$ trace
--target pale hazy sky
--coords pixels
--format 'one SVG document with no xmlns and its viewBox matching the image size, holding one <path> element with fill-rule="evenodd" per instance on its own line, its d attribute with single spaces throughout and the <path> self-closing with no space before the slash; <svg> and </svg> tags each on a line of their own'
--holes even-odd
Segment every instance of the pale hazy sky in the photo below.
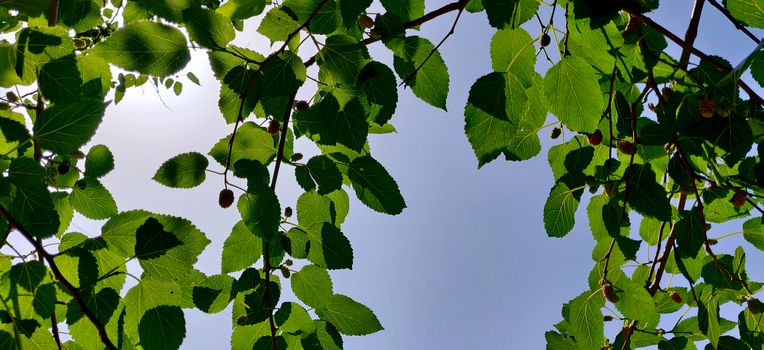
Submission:
<svg viewBox="0 0 764 350">
<path fill-rule="evenodd" d="M 591 249 L 594 243 L 585 220 L 585 200 L 579 208 L 575 229 L 564 239 L 547 238 L 542 221 L 543 206 L 553 181 L 546 159 L 546 151 L 552 144 L 546 128 L 539 133 L 545 148 L 537 158 L 519 164 L 498 160 L 480 169 L 464 133 L 463 110 L 469 88 L 477 78 L 490 72 L 489 42 L 494 30 L 487 25 L 485 14 L 464 14 L 454 35 L 440 49 L 450 70 L 451 82 L 447 113 L 420 102 L 408 90 L 401 91 L 397 112 L 391 122 L 398 128 L 398 134 L 369 137 L 373 154 L 397 181 L 409 207 L 400 215 L 392 217 L 373 212 L 354 199 L 354 193 L 348 188 L 352 209 L 342 229 L 352 243 L 355 258 L 353 271 L 331 271 L 335 292 L 348 295 L 373 309 L 386 330 L 364 337 L 344 337 L 347 349 L 544 349 L 544 332 L 561 319 L 560 306 L 587 288 L 586 279 L 592 266 Z M 184 92 L 179 98 L 162 88 L 164 107 L 151 87 L 130 91 L 120 105 L 109 107 L 104 121 L 91 144 L 106 143 L 115 155 L 117 169 L 103 180 L 118 202 L 120 211 L 137 208 L 188 218 L 213 240 L 198 262 L 199 269 L 208 274 L 219 273 L 222 244 L 240 214 L 234 209 L 223 210 L 217 206 L 217 194 L 222 187 L 222 179 L 212 174 L 201 187 L 190 190 L 167 189 L 150 179 L 163 161 L 184 151 L 206 152 L 231 130 L 217 110 L 218 84 L 210 74 L 205 57 L 198 51 L 189 67 L 202 81 L 201 88 L 184 80 Z M 730 58 L 734 66 L 755 45 L 721 18 L 715 10 L 707 6 L 696 47 Z M 230 311 L 211 316 L 187 310 L 187 336 L 182 349 L 218 349 L 228 347 L 230 334 Z M 692 1 L 663 1 L 664 10 L 653 17 L 683 37 Z M 300 192 L 290 167 L 284 167 L 277 188 L 282 206 L 293 205 Z M 436 43 L 449 29 L 454 13 L 423 26 L 421 34 Z M 97 235 L 101 224 L 80 220 L 70 229 Z M 376 43 L 369 48 L 376 59 L 389 64 L 392 55 Z M 749 267 L 763 266 L 764 255 L 749 246 Z M 312 145 L 303 142 L 296 145 L 296 151 L 308 154 L 315 152 Z M 264 42 L 244 39 L 239 43 L 255 46 L 264 54 Z M 539 31 L 535 19 L 527 27 L 533 36 Z M 428 11 L 446 2 L 428 1 Z M 283 294 L 282 301 L 295 299 L 289 294 Z M 764 275 L 754 269 L 752 276 Z"/>
</svg>

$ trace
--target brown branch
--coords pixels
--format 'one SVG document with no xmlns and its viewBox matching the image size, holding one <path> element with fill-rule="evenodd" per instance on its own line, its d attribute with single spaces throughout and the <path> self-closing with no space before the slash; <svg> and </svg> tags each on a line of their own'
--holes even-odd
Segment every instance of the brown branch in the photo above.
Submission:
<svg viewBox="0 0 764 350">
<path fill-rule="evenodd" d="M 57 18 L 59 7 L 59 0 L 50 0 L 48 18 L 48 27 L 52 27 L 56 26 Z"/>
<path fill-rule="evenodd" d="M 408 85 L 411 79 L 413 79 L 420 70 L 437 51 L 440 47 L 448 38 L 454 34 L 456 26 L 463 12 L 464 7 L 457 10 L 458 11 L 454 21 L 449 31 L 440 41 L 429 53 L 425 59 L 407 76 L 402 80 L 399 86 L 404 85 Z M 460 2 L 464 2 L 466 6 L 466 3 L 470 0 L 460 0 Z"/>
<path fill-rule="evenodd" d="M 263 252 L 264 258 L 265 286 L 264 294 L 265 292 L 266 310 L 267 308 L 272 341 L 271 345 L 273 350 L 277 350 L 276 335 L 277 329 L 275 325 L 273 314 L 273 306 L 270 299 L 270 278 L 272 268 L 270 258 L 270 243 L 264 242 Z M 284 152 L 287 135 L 289 129 L 288 125 L 292 110 L 292 106 L 294 102 L 297 91 L 295 90 L 290 96 L 286 106 L 283 121 L 275 163 L 273 174 L 270 186 L 274 193 L 278 177 L 281 164 L 284 156 Z"/>
<path fill-rule="evenodd" d="M 693 11 L 690 20 L 685 36 L 684 40 L 689 46 L 693 45 L 697 36 L 698 29 L 703 7 L 704 3 L 704 0 L 695 0 L 693 7 Z M 686 68 L 689 62 L 690 56 L 690 52 L 687 48 L 683 48 L 680 58 L 679 64 L 681 68 L 682 67 Z"/>
<path fill-rule="evenodd" d="M 761 41 L 756 36 L 743 25 L 732 16 L 727 9 L 722 6 L 718 1 L 714 0 L 708 0 L 708 2 L 724 15 L 735 27 L 737 29 L 741 31 L 758 44 Z"/>
<path fill-rule="evenodd" d="M 54 259 L 53 255 L 46 251 L 40 242 L 33 237 L 1 204 L 0 207 L 0 213 L 8 222 L 12 226 L 34 246 L 36 250 L 48 264 L 55 277 L 71 295 L 77 304 L 80 310 L 91 322 L 96 328 L 102 343 L 110 350 L 117 350 L 117 348 L 110 340 L 104 325 L 97 318 L 87 307 L 83 298 L 80 294 L 78 288 L 71 284 L 63 275 L 59 269 Z"/>
<path fill-rule="evenodd" d="M 627 9 L 623 9 L 630 15 L 645 24 L 651 27 L 684 49 L 688 50 L 694 55 L 713 66 L 723 73 L 727 73 L 731 72 L 731 69 L 723 65 L 706 54 L 689 44 L 656 22 L 640 13 Z M 748 96 L 758 104 L 764 106 L 764 100 L 742 80 L 737 81 L 738 86 L 748 94 Z"/>
<path fill-rule="evenodd" d="M 309 25 L 311 21 L 319 11 L 329 0 L 323 0 L 309 16 L 304 23 L 289 34 L 281 47 L 272 53 L 264 60 L 258 66 L 253 75 L 248 80 L 246 88 L 240 96 L 240 102 L 238 110 L 237 118 L 231 138 L 229 140 L 229 149 L 225 164 L 225 170 L 223 171 L 224 179 L 224 183 L 227 187 L 227 174 L 230 168 L 230 164 L 235 136 L 239 125 L 244 120 L 243 111 L 243 107 L 248 94 L 251 90 L 258 75 L 264 66 L 277 56 L 285 51 L 289 42 L 298 33 Z M 288 110 L 291 107 L 287 106 Z"/>
<path fill-rule="evenodd" d="M 405 23 L 402 25 L 403 29 L 411 29 L 452 11 L 462 11 L 470 0 L 459 0 L 443 6 L 424 15 L 423 16 Z M 308 67 L 314 64 L 318 55 L 318 53 L 304 62 L 304 66 Z M 366 45 L 379 41 L 381 39 L 368 38 L 362 41 Z"/>
</svg>

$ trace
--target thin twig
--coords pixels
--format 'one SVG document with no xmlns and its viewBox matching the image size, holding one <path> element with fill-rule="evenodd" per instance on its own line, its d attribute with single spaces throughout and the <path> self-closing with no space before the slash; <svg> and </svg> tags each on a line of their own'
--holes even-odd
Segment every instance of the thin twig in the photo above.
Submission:
<svg viewBox="0 0 764 350">
<path fill-rule="evenodd" d="M 417 73 L 428 61 L 438 50 L 443 43 L 452 35 L 454 34 L 456 26 L 463 12 L 464 8 L 460 8 L 449 31 L 440 41 L 436 46 L 431 49 L 429 53 L 421 63 L 407 76 L 402 80 L 399 86 L 408 85 L 411 79 L 415 77 Z"/>
<path fill-rule="evenodd" d="M 459 0 L 443 6 L 418 18 L 405 23 L 402 26 L 403 29 L 411 29 L 450 12 L 463 10 L 470 0 Z M 307 67 L 313 65 L 316 61 L 318 54 L 315 54 L 303 63 Z M 366 45 L 379 41 L 381 39 L 367 38 L 362 42 Z"/>
<path fill-rule="evenodd" d="M 623 11 L 627 11 L 631 16 L 648 25 L 684 49 L 686 49 L 702 60 L 710 64 L 725 74 L 731 72 L 731 69 L 723 65 L 703 52 L 690 45 L 689 45 L 677 36 L 656 22 L 640 13 L 627 9 Z M 764 106 L 764 100 L 742 80 L 737 81 L 738 86 L 748 94 L 748 96 L 758 104 Z"/>
<path fill-rule="evenodd" d="M 750 31 L 730 14 L 728 10 L 721 5 L 718 1 L 714 0 L 706 0 L 719 11 L 726 16 L 726 17 L 735 27 L 737 29 L 741 31 L 745 34 L 751 39 L 758 44 L 761 40 L 758 38 Z"/>
</svg>

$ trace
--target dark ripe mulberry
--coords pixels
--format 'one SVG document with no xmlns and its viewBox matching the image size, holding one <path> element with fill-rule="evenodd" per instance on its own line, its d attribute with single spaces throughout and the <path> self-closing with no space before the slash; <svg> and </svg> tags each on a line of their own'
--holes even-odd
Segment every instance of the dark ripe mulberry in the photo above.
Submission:
<svg viewBox="0 0 764 350">
<path fill-rule="evenodd" d="M 680 294 L 674 291 L 673 291 L 669 293 L 669 298 L 673 301 L 678 304 L 682 304 L 683 302 L 682 298 Z"/>
<path fill-rule="evenodd" d="M 545 47 L 549 45 L 551 42 L 551 38 L 547 33 L 543 33 L 540 37 L 539 42 L 541 47 Z"/>
<path fill-rule="evenodd" d="M 280 124 L 277 120 L 273 119 L 272 119 L 269 124 L 267 128 L 268 133 L 273 136 L 277 134 L 278 134 L 280 128 Z"/>
<path fill-rule="evenodd" d="M 595 132 L 588 136 L 588 141 L 591 145 L 595 146 L 600 144 L 602 142 L 603 136 L 601 130 L 597 129 Z"/>
<path fill-rule="evenodd" d="M 59 164 L 57 168 L 58 174 L 63 175 L 67 174 L 70 170 L 71 167 L 69 163 L 65 161 Z"/>
<path fill-rule="evenodd" d="M 357 23 L 362 27 L 368 29 L 373 27 L 374 26 L 374 22 L 372 18 L 366 15 L 360 15 L 357 19 Z"/>
<path fill-rule="evenodd" d="M 558 127 L 554 127 L 551 131 L 550 134 L 550 138 L 552 139 L 556 139 L 561 135 L 562 131 L 562 129 Z"/>
<path fill-rule="evenodd" d="M 232 190 L 228 189 L 223 189 L 219 194 L 219 204 L 221 208 L 227 208 L 231 206 L 234 201 L 234 194 Z"/>
<path fill-rule="evenodd" d="M 704 98 L 704 99 L 700 101 L 699 107 L 699 111 L 702 117 L 705 118 L 712 118 L 714 115 L 715 109 L 713 101 L 707 98 Z"/>
</svg>

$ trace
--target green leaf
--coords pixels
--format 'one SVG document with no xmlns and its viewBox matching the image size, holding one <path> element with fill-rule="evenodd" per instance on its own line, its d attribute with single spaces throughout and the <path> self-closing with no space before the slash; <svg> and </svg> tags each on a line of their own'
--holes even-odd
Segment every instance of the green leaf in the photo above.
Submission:
<svg viewBox="0 0 764 350">
<path fill-rule="evenodd" d="M 440 54 L 429 40 L 416 36 L 412 36 L 399 40 L 391 41 L 388 45 L 394 49 L 394 67 L 400 78 L 411 88 L 415 95 L 432 106 L 446 110 L 446 101 L 449 89 L 449 76 L 448 69 Z"/>
<path fill-rule="evenodd" d="M 21 287 L 32 293 L 42 281 L 46 275 L 48 269 L 41 262 L 34 260 L 31 261 L 19 263 L 12 266 L 9 272 L 10 281 L 11 285 Z"/>
<path fill-rule="evenodd" d="M 233 20 L 243 20 L 260 14 L 264 9 L 266 4 L 266 0 L 229 0 L 216 9 L 217 12 Z"/>
<path fill-rule="evenodd" d="M 291 287 L 295 295 L 307 305 L 316 308 L 323 308 L 328 305 L 333 296 L 332 281 L 327 271 L 320 267 L 313 265 L 306 265 L 300 271 L 293 274 L 291 278 Z"/>
<path fill-rule="evenodd" d="M 0 197 L 0 202 L 8 211 L 28 232 L 36 237 L 45 238 L 54 234 L 58 231 L 60 223 L 58 216 L 54 208 L 51 196 L 46 186 L 46 176 L 40 164 L 30 158 L 22 157 L 12 160 L 8 168 L 8 179 L 10 183 L 10 191 Z M 8 182 L 0 182 L 7 190 Z"/>
<path fill-rule="evenodd" d="M 184 36 L 178 29 L 167 25 L 149 21 L 140 21 L 127 24 L 121 29 L 113 33 L 103 42 L 95 46 L 91 52 L 100 56 L 109 62 L 123 69 L 161 77 L 169 76 L 183 69 L 190 60 L 188 45 Z"/>
<path fill-rule="evenodd" d="M 731 15 L 741 22 L 751 27 L 764 28 L 764 3 L 760 0 L 726 0 L 725 4 Z"/>
<path fill-rule="evenodd" d="M 9 9 L 17 10 L 31 17 L 39 16 L 47 12 L 49 8 L 49 3 L 44 0 L 0 0 L 0 5 L 8 8 Z"/>
<path fill-rule="evenodd" d="M 247 192 L 240 197 L 237 206 L 243 221 L 252 233 L 266 241 L 270 242 L 274 242 L 277 237 L 279 225 L 281 220 L 281 211 L 277 196 L 271 188 L 266 185 L 260 183 L 256 183 L 249 187 Z"/>
<path fill-rule="evenodd" d="M 318 193 L 323 195 L 328 194 L 341 188 L 343 177 L 336 165 L 329 157 L 321 155 L 322 156 L 316 156 L 310 159 L 305 166 L 309 171 L 315 181 L 318 185 Z"/>
<path fill-rule="evenodd" d="M 341 20 L 334 1 L 310 0 L 286 0 L 283 5 L 287 7 L 296 15 L 298 22 L 305 23 L 310 20 L 309 27 L 311 33 L 316 34 L 330 34 L 336 30 Z"/>
<path fill-rule="evenodd" d="M 551 331 L 545 332 L 546 348 L 548 350 L 579 350 L 578 345 L 572 337 L 567 336 Z"/>
<path fill-rule="evenodd" d="M 397 87 L 395 77 L 392 71 L 389 67 L 381 63 L 374 61 L 370 61 L 360 70 L 356 83 L 365 94 L 372 108 L 372 119 L 378 124 L 383 125 L 389 121 L 395 111 L 398 99 Z"/>
<path fill-rule="evenodd" d="M 399 18 L 401 22 L 407 22 L 423 16 L 425 8 L 425 4 L 424 0 L 382 0 L 381 2 L 386 11 L 395 15 Z"/>
<path fill-rule="evenodd" d="M 272 137 L 264 130 L 252 122 L 246 122 L 241 125 L 237 131 L 232 150 L 230 164 L 235 165 L 239 159 L 249 159 L 258 161 L 263 164 L 267 164 L 276 154 Z M 216 143 L 209 153 L 219 164 L 225 166 L 228 153 L 228 148 L 230 136 L 226 136 Z"/>
<path fill-rule="evenodd" d="M 206 172 L 209 162 L 205 156 L 197 152 L 190 152 L 175 156 L 164 162 L 156 172 L 152 179 L 166 186 L 176 188 L 191 188 L 200 185 L 206 179 Z"/>
<path fill-rule="evenodd" d="M 113 288 L 104 288 L 95 293 L 91 293 L 85 297 L 85 303 L 88 309 L 92 311 L 98 320 L 103 324 L 107 324 L 112 317 L 119 304 L 120 298 L 119 294 Z"/>
<path fill-rule="evenodd" d="M 317 62 L 319 65 L 319 79 L 323 82 L 330 85 L 347 84 L 352 84 L 356 82 L 361 69 L 369 60 L 369 53 L 364 44 L 348 36 L 342 35 L 334 35 L 327 38 L 324 46 L 318 54 Z"/>
<path fill-rule="evenodd" d="M 336 0 L 338 8 L 345 26 L 346 27 L 351 27 L 356 25 L 356 21 L 359 16 L 366 11 L 368 7 L 372 4 L 372 0 Z"/>
<path fill-rule="evenodd" d="M 80 100 L 81 86 L 83 83 L 82 78 L 78 69 L 74 55 L 69 55 L 49 62 L 43 65 L 38 75 L 38 81 L 39 87 L 45 97 L 53 103 L 63 103 L 72 102 Z"/>
<path fill-rule="evenodd" d="M 208 9 L 198 8 L 190 8 L 183 11 L 184 22 L 191 40 L 203 47 L 211 49 L 221 49 L 226 47 L 229 42 L 235 38 L 235 32 L 230 20 L 223 15 Z"/>
<path fill-rule="evenodd" d="M 743 233 L 744 239 L 760 250 L 764 251 L 764 225 L 762 225 L 762 220 L 761 216 L 756 218 L 752 218 L 743 223 Z"/>
<path fill-rule="evenodd" d="M 236 122 L 239 118 L 244 119 L 252 112 L 257 103 L 257 84 L 248 89 L 250 81 L 254 78 L 255 71 L 248 68 L 243 64 L 231 68 L 223 74 L 219 100 L 218 101 L 218 106 L 226 122 L 230 124 Z M 247 93 L 242 105 L 241 97 L 246 91 Z"/>
<path fill-rule="evenodd" d="M 140 342 L 143 348 L 147 350 L 168 350 L 179 349 L 186 334 L 185 323 L 183 312 L 180 307 L 174 306 L 161 305 L 145 312 L 140 321 L 139 328 Z"/>
<path fill-rule="evenodd" d="M 703 333 L 714 346 L 718 345 L 719 338 L 722 333 L 721 329 L 719 311 L 719 295 L 714 291 L 712 286 L 706 285 L 703 289 L 700 296 L 700 301 L 698 304 L 698 323 L 700 331 Z"/>
<path fill-rule="evenodd" d="M 341 107 L 336 97 L 330 94 L 324 97 L 319 103 L 306 110 L 296 114 L 295 119 L 296 124 L 301 131 L 320 136 L 317 142 L 322 145 L 331 145 L 342 144 L 355 151 L 360 152 L 366 144 L 369 127 L 363 107 L 357 99 L 351 100 Z"/>
<path fill-rule="evenodd" d="M 181 218 L 156 214 L 144 211 L 127 211 L 111 217 L 102 227 L 102 237 L 114 252 L 125 258 L 130 258 L 136 255 L 135 249 L 136 245 L 136 232 L 140 226 L 144 224 L 148 218 L 153 217 L 163 226 L 163 230 L 170 232 L 184 244 L 168 250 L 163 256 L 153 259 L 140 261 L 141 266 L 147 275 L 167 281 L 173 281 L 183 277 L 191 272 L 198 256 L 210 242 L 201 231 L 200 231 L 189 221 Z"/>
<path fill-rule="evenodd" d="M 312 333 L 315 331 L 315 326 L 312 319 L 306 310 L 300 304 L 293 302 L 284 302 L 274 316 L 276 322 L 278 327 L 282 332 L 293 333 L 301 332 Z"/>
<path fill-rule="evenodd" d="M 289 34 L 295 32 L 303 23 L 298 22 L 296 17 L 289 8 L 282 5 L 283 6 L 275 7 L 269 11 L 262 20 L 257 30 L 257 31 L 265 36 L 273 42 L 286 40 Z"/>
<path fill-rule="evenodd" d="M 262 253 L 262 241 L 249 230 L 243 221 L 239 221 L 234 226 L 231 233 L 226 239 L 223 246 L 221 268 L 223 273 L 228 273 L 242 270 L 255 264 L 259 259 Z"/>
<path fill-rule="evenodd" d="M 181 298 L 182 297 L 180 288 L 177 283 L 165 281 L 161 281 L 151 277 L 144 276 L 138 284 L 130 289 L 126 294 L 123 301 L 125 314 L 123 321 L 125 334 L 137 341 L 139 337 L 139 325 L 145 313 L 150 310 L 162 306 L 180 306 Z"/>
<path fill-rule="evenodd" d="M 297 166 L 295 169 L 295 174 L 296 180 L 298 184 L 301 188 L 307 192 L 313 191 L 316 187 L 316 185 L 312 178 L 310 174 L 310 170 L 305 166 Z"/>
<path fill-rule="evenodd" d="M 634 320 L 637 320 L 644 324 L 654 326 L 658 325 L 659 316 L 653 298 L 648 291 L 644 288 L 643 284 L 631 280 L 622 273 L 620 273 L 621 278 L 613 281 L 613 285 L 617 293 L 618 300 L 615 304 L 616 308 L 622 313 L 624 317 Z"/>
<path fill-rule="evenodd" d="M 45 109 L 36 119 L 34 125 L 34 136 L 41 148 L 46 149 L 58 154 L 70 154 L 77 150 L 83 145 L 88 142 L 95 132 L 103 117 L 106 105 L 99 101 L 90 101 L 86 101 L 57 104 Z"/>
<path fill-rule="evenodd" d="M 35 290 L 33 304 L 34 309 L 37 314 L 43 318 L 46 319 L 50 318 L 54 310 L 56 301 L 56 286 L 52 283 L 47 283 L 42 285 L 41 285 Z"/>
<path fill-rule="evenodd" d="M 603 315 L 600 309 L 605 306 L 605 300 L 603 294 L 598 290 L 593 291 L 586 291 L 571 301 L 569 305 L 570 319 L 570 325 L 568 331 L 570 335 L 574 336 L 581 349 L 596 349 L 601 346 L 604 335 L 603 327 L 604 327 Z"/>
<path fill-rule="evenodd" d="M 171 22 L 182 23 L 183 20 L 182 11 L 188 8 L 196 6 L 201 2 L 197 0 L 135 0 L 129 2 L 135 4 L 140 9 L 146 13 L 146 18 L 156 15 Z"/>
<path fill-rule="evenodd" d="M 225 309 L 234 296 L 232 292 L 233 287 L 236 281 L 233 277 L 224 274 L 222 275 L 214 275 L 207 278 L 203 281 L 193 286 L 192 297 L 195 306 L 201 311 L 212 314 L 217 313 Z"/>
<path fill-rule="evenodd" d="M 664 188 L 656 182 L 656 176 L 650 165 L 633 164 L 625 170 L 628 177 L 627 186 L 629 186 L 629 191 L 628 203 L 640 214 L 663 221 L 671 221 L 671 206 Z"/>
<path fill-rule="evenodd" d="M 544 92 L 551 113 L 558 117 L 561 122 L 574 131 L 591 133 L 596 130 L 603 108 L 602 95 L 596 74 L 592 67 L 584 59 L 574 56 L 567 56 L 548 70 L 543 80 Z"/>
<path fill-rule="evenodd" d="M 705 239 L 703 235 L 704 231 L 702 227 L 702 223 L 699 215 L 696 209 L 694 208 L 690 210 L 680 213 L 680 219 L 676 222 L 674 230 L 676 239 L 677 249 L 681 252 L 683 256 L 689 256 L 693 257 L 697 255 L 703 245 Z"/>
<path fill-rule="evenodd" d="M 532 18 L 534 14 L 538 11 L 539 6 L 539 2 L 535 0 L 483 0 L 482 3 L 486 11 L 490 25 L 500 29 L 505 27 L 516 28 L 528 20 Z"/>
<path fill-rule="evenodd" d="M 307 230 L 307 234 L 310 241 L 310 248 L 308 252 L 308 260 L 320 266 L 330 269 L 352 269 L 353 259 L 353 251 L 349 241 L 336 226 L 327 222 L 314 224 Z"/>
<path fill-rule="evenodd" d="M 563 237 L 573 229 L 575 222 L 574 218 L 575 212 L 578 207 L 581 190 L 577 189 L 571 190 L 564 182 L 558 182 L 551 190 L 544 207 L 544 224 L 547 234 L 551 237 Z"/>
<path fill-rule="evenodd" d="M 105 219 L 117 214 L 117 205 L 111 194 L 99 181 L 94 178 L 83 178 L 77 182 L 72 191 L 69 198 L 70 202 L 76 211 L 88 218 L 93 219 Z"/>
<path fill-rule="evenodd" d="M 316 309 L 316 313 L 319 317 L 335 326 L 340 333 L 348 335 L 364 335 L 371 334 L 384 329 L 374 313 L 367 307 L 346 296 L 339 294 L 334 294 L 325 307 Z"/>
<path fill-rule="evenodd" d="M 383 213 L 395 215 L 401 213 L 406 206 L 405 202 L 395 181 L 388 173 L 382 165 L 369 155 L 366 155 L 353 160 L 349 166 L 347 172 L 353 188 L 359 200 L 373 210 Z"/>
<path fill-rule="evenodd" d="M 510 145 L 517 130 L 517 126 L 505 119 L 501 119 L 484 111 L 484 110 L 468 102 L 465 108 L 465 132 L 476 156 L 478 160 L 478 168 L 495 159 Z M 488 76 L 481 78 L 475 83 L 470 91 L 470 95 L 479 94 L 482 84 L 480 80 Z"/>
<path fill-rule="evenodd" d="M 165 231 L 163 226 L 156 218 L 150 217 L 137 229 L 136 234 L 135 256 L 139 259 L 152 259 L 157 258 L 163 255 L 169 250 L 183 244 L 173 233 Z"/>
<path fill-rule="evenodd" d="M 114 159 L 113 155 L 106 145 L 94 145 L 87 153 L 85 165 L 85 176 L 95 178 L 99 178 L 104 176 L 114 169 Z"/>
<path fill-rule="evenodd" d="M 511 72 L 527 85 L 531 83 L 537 74 L 534 69 L 536 58 L 536 53 L 533 39 L 523 28 L 511 29 L 508 28 L 497 31 L 492 37 L 490 49 L 493 70 L 497 72 Z"/>
</svg>

